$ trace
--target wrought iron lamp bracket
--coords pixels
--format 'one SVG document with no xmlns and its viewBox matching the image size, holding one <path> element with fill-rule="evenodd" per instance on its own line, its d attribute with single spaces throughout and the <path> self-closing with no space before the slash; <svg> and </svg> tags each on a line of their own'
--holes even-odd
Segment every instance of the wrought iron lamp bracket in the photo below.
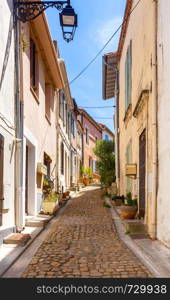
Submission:
<svg viewBox="0 0 170 300">
<path fill-rule="evenodd" d="M 57 10 L 62 11 L 65 4 L 69 5 L 70 3 L 70 1 L 69 0 L 65 1 L 46 1 L 42 2 L 38 1 L 18 1 L 14 0 L 14 10 L 16 18 L 21 21 L 24 22 L 30 21 L 36 18 L 37 17 L 47 9 L 47 8 L 52 7 L 56 8 Z"/>
</svg>

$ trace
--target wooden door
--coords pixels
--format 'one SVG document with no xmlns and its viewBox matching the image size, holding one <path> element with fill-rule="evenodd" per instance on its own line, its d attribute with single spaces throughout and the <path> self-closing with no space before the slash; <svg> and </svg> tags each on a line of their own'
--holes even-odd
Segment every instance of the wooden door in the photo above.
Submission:
<svg viewBox="0 0 170 300">
<path fill-rule="evenodd" d="M 4 178 L 3 174 L 4 166 L 4 138 L 0 133 L 0 226 L 2 226 L 2 213 L 4 197 L 4 192 L 3 188 Z"/>
<path fill-rule="evenodd" d="M 139 139 L 139 216 L 144 218 L 145 214 L 145 185 L 146 167 L 146 130 L 144 130 Z"/>
<path fill-rule="evenodd" d="M 25 213 L 28 214 L 28 153 L 29 149 L 27 145 L 26 147 L 26 159 L 25 174 Z"/>
</svg>

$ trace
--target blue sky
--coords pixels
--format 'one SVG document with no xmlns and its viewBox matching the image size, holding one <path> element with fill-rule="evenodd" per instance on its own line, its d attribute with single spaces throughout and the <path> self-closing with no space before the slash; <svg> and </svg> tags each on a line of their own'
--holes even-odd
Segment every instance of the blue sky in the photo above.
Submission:
<svg viewBox="0 0 170 300">
<path fill-rule="evenodd" d="M 104 45 L 117 28 L 122 22 L 126 0 L 71 0 L 71 4 L 78 15 L 78 27 L 75 34 L 74 41 L 67 43 L 63 40 L 61 28 L 59 22 L 59 12 L 54 8 L 49 8 L 46 12 L 53 40 L 57 40 L 60 52 L 60 56 L 65 60 L 69 81 L 71 81 L 82 70 Z M 76 99 L 77 104 L 81 107 L 86 106 L 109 106 L 114 105 L 114 98 L 106 101 L 102 100 L 102 53 L 93 64 L 87 69 L 85 73 L 70 86 L 72 97 Z M 88 113 L 98 122 L 106 124 L 113 131 L 113 119 L 102 119 L 105 118 L 113 118 L 114 109 L 110 108 L 106 108 L 104 109 L 87 109 Z M 103 54 L 114 51 L 117 49 L 119 34 L 117 34 L 103 52 Z"/>
</svg>

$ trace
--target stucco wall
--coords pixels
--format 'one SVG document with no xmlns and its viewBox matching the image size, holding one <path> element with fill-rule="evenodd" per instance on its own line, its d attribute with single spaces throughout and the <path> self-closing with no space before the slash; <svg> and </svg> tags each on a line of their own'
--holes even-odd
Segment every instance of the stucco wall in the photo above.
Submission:
<svg viewBox="0 0 170 300">
<path fill-rule="evenodd" d="M 157 212 L 157 234 L 159 239 L 168 246 L 170 247 L 170 201 L 169 197 L 170 191 L 170 140 L 169 136 L 170 130 L 170 29 L 169 24 L 170 6 L 170 2 L 163 0 L 164 1 L 159 0 L 158 3 L 158 140 L 159 162 L 159 174 L 158 189 Z"/>
<path fill-rule="evenodd" d="M 139 138 L 145 128 L 146 130 L 146 179 L 145 177 L 146 185 L 145 200 L 146 205 L 145 222 L 148 226 L 149 234 L 151 231 L 150 226 L 153 222 L 154 197 L 152 197 L 153 181 L 154 176 L 153 171 L 153 163 L 152 148 L 154 147 L 154 143 L 152 131 L 152 111 L 154 103 L 152 90 L 153 72 L 153 68 L 152 63 L 154 62 L 153 55 L 155 43 L 154 42 L 154 5 L 153 1 L 143 0 L 134 11 L 130 18 L 119 67 L 120 71 L 120 106 L 119 117 L 120 139 L 120 194 L 126 195 L 127 189 L 127 177 L 125 176 L 126 154 L 126 150 L 129 143 L 132 142 L 132 159 L 131 163 L 137 164 L 137 175 L 136 179 L 131 179 L 132 191 L 133 197 L 139 197 Z M 132 105 L 125 119 L 125 64 L 127 49 L 132 39 L 132 88 L 131 103 Z M 148 90 L 149 94 L 144 101 L 143 107 L 136 118 L 133 114 L 141 93 L 144 90 Z M 138 2 L 135 0 L 133 4 L 134 5 Z"/>
<path fill-rule="evenodd" d="M 97 159 L 96 155 L 94 154 L 93 149 L 95 147 L 96 139 L 101 140 L 102 138 L 102 130 L 100 130 L 91 122 L 90 121 L 86 116 L 83 116 L 83 125 L 82 123 L 84 130 L 83 138 L 84 140 L 84 165 L 87 167 L 89 167 L 89 157 L 96 161 Z M 88 129 L 89 139 L 89 144 L 86 143 L 86 128 Z"/>
<path fill-rule="evenodd" d="M 102 137 L 105 141 L 105 136 L 107 135 L 109 139 L 109 140 L 113 141 L 113 137 L 107 129 L 104 129 L 102 133 Z"/>
<path fill-rule="evenodd" d="M 70 145 L 70 141 L 67 133 L 66 132 L 66 126 L 63 126 L 63 122 L 60 117 L 59 120 L 59 128 L 58 145 L 59 152 L 58 155 L 58 177 L 60 189 L 62 189 L 62 186 L 64 191 L 70 187 L 70 174 L 71 160 Z M 61 145 L 62 141 L 64 145 L 64 174 L 61 173 Z M 66 163 L 66 159 L 65 152 L 67 155 L 67 161 Z"/>
<path fill-rule="evenodd" d="M 14 226 L 15 222 L 14 213 L 14 151 L 12 155 L 12 146 L 15 139 L 15 131 L 9 128 L 6 123 L 10 126 L 14 127 L 14 42 L 13 31 L 10 27 L 10 21 L 12 17 L 12 5 L 13 1 L 0 0 L 0 29 L 1 27 L 0 34 L 0 78 L 1 82 L 0 91 L 0 133 L 4 138 L 4 194 L 3 209 L 9 209 L 8 213 L 2 215 L 2 221 L 3 225 L 4 226 L 0 227 L 0 231 L 4 228 Z M 2 81 L 2 74 L 3 68 L 4 66 L 4 76 Z M 8 49 L 5 57 L 6 48 L 8 42 Z M 5 59 L 6 61 L 6 68 L 5 65 Z M 9 50 L 9 55 L 8 57 L 8 52 Z M 4 122 L 4 117 L 6 122 Z"/>
<path fill-rule="evenodd" d="M 37 40 L 37 47 L 39 59 L 39 97 L 38 102 L 33 94 L 30 89 L 30 44 L 29 40 L 30 36 L 30 26 L 27 22 L 22 28 L 23 37 L 27 45 L 22 53 L 23 55 L 23 87 L 24 109 L 24 124 L 27 129 L 31 134 L 37 142 L 36 152 L 35 154 L 36 158 L 35 163 L 35 171 L 38 163 L 39 162 L 43 163 L 44 159 L 44 151 L 50 156 L 52 160 L 51 167 L 51 171 L 54 169 L 52 176 L 54 179 L 56 175 L 54 167 L 56 162 L 57 145 L 56 136 L 57 138 L 56 125 L 56 109 L 57 105 L 58 97 L 56 92 L 54 92 L 54 98 L 51 98 L 51 104 L 50 102 L 51 110 L 51 121 L 49 122 L 45 116 L 45 83 L 48 75 L 47 75 L 44 63 L 42 58 L 42 54 L 40 50 L 40 46 Z M 36 196 L 35 202 L 42 192 L 40 188 Z M 35 208 L 38 205 L 35 203 Z M 36 176 L 34 176 L 36 181 Z M 30 142 L 28 139 L 28 143 Z M 34 30 L 33 35 L 34 37 Z"/>
</svg>

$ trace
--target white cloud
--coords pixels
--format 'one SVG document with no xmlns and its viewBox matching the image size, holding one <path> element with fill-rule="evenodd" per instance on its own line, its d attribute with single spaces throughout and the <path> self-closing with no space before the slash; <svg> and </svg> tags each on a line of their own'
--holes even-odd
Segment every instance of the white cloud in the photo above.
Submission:
<svg viewBox="0 0 170 300">
<path fill-rule="evenodd" d="M 100 47 L 104 46 L 104 45 L 118 28 L 121 24 L 122 22 L 122 18 L 120 17 L 116 17 L 105 22 L 103 21 L 102 23 L 98 24 L 98 29 L 97 31 L 94 39 L 98 45 Z M 115 51 L 117 49 L 117 45 L 119 37 L 120 31 L 119 31 L 108 45 L 106 49 L 107 52 L 111 51 Z"/>
</svg>

